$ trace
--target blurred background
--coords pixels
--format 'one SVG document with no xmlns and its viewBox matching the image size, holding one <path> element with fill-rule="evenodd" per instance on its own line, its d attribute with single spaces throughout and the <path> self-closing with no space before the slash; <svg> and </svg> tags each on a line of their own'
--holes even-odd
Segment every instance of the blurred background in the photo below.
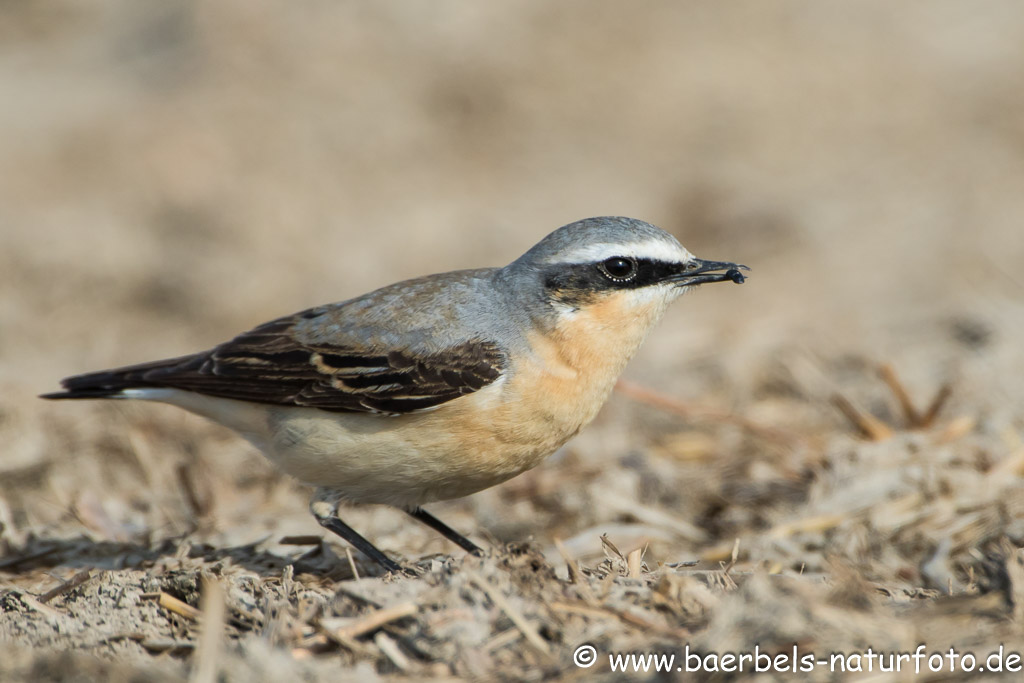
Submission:
<svg viewBox="0 0 1024 683">
<path fill-rule="evenodd" d="M 300 487 L 277 476 L 242 440 L 170 407 L 39 402 L 65 375 L 201 350 L 268 319 L 424 273 L 507 263 L 557 226 L 591 215 L 628 215 L 663 226 L 699 256 L 744 262 L 753 269 L 746 285 L 708 287 L 676 304 L 625 373 L 628 380 L 697 410 L 688 419 L 626 396 L 615 395 L 593 426 L 542 468 L 494 490 L 437 508 L 453 525 L 497 541 L 579 539 L 573 552 L 601 554 L 598 531 L 619 528 L 623 545 L 649 541 L 658 561 L 695 556 L 800 515 L 855 513 L 922 479 L 902 467 L 906 444 L 847 460 L 841 477 L 829 455 L 864 443 L 831 401 L 836 392 L 899 431 L 902 416 L 875 369 L 890 362 L 921 407 L 947 382 L 954 391 L 942 414 L 962 420 L 932 464 L 994 462 L 1018 451 L 1024 423 L 1024 5 L 1012 0 L 904 2 L 543 2 L 194 2 L 6 2 L 0 21 L 0 511 L 12 547 L 32 533 L 120 538 L 195 532 L 214 542 L 251 542 L 266 534 L 317 533 Z M 392 511 L 367 509 L 345 518 L 387 550 L 410 556 L 453 549 Z M 931 585 L 920 554 L 904 556 L 910 583 Z M 177 485 L 183 467 L 198 481 L 198 506 Z M 794 440 L 763 438 L 735 420 L 784 431 Z M 788 568 L 812 561 L 776 547 L 769 552 Z M 934 442 L 917 432 L 907 437 L 917 453 Z"/>
</svg>

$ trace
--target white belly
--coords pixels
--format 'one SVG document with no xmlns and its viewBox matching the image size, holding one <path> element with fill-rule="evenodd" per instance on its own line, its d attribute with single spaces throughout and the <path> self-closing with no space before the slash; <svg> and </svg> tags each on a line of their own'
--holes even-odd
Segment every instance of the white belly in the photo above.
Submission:
<svg viewBox="0 0 1024 683">
<path fill-rule="evenodd" d="M 237 431 L 255 445 L 281 470 L 309 485 L 334 489 L 342 498 L 354 502 L 387 504 L 410 508 L 433 501 L 462 497 L 502 482 L 540 463 L 577 431 L 578 427 L 559 435 L 549 422 L 541 431 L 519 423 L 517 418 L 498 419 L 496 413 L 509 413 L 510 404 L 498 401 L 504 381 L 500 380 L 482 390 L 454 400 L 432 411 L 393 417 L 360 413 L 338 413 L 309 408 L 283 407 L 215 398 L 174 390 L 140 390 L 130 397 L 166 402 L 205 416 Z"/>
</svg>

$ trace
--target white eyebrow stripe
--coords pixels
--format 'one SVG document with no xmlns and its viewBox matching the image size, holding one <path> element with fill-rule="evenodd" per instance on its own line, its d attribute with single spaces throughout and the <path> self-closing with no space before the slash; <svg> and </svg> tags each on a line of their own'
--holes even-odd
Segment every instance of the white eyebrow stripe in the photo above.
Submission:
<svg viewBox="0 0 1024 683">
<path fill-rule="evenodd" d="M 622 256 L 673 263 L 680 263 L 694 258 L 692 254 L 680 245 L 661 240 L 649 240 L 647 241 L 624 244 L 587 244 L 567 250 L 552 257 L 549 262 L 570 263 L 574 264 L 598 262 L 616 256 Z"/>
</svg>

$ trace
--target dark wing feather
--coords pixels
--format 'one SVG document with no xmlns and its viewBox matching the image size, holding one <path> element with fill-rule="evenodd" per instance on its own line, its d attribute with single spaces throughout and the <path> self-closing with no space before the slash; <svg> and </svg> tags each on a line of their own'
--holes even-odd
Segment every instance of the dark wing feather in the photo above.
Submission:
<svg viewBox="0 0 1024 683">
<path fill-rule="evenodd" d="M 205 353 L 68 378 L 61 382 L 67 391 L 47 398 L 109 397 L 127 388 L 160 387 L 182 389 L 213 396 L 278 405 L 313 407 L 329 411 L 401 414 L 431 408 L 484 387 L 499 378 L 507 362 L 502 351 L 492 342 L 475 340 L 428 353 L 409 350 L 384 351 L 301 341 L 295 333 L 294 325 L 309 314 L 301 314 L 262 325 Z"/>
</svg>

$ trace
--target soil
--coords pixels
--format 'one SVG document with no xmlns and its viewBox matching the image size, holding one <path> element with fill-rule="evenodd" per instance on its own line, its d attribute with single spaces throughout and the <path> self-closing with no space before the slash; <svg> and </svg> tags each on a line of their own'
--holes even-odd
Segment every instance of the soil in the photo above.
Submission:
<svg viewBox="0 0 1024 683">
<path fill-rule="evenodd" d="M 129 0 L 11 4 L 0 24 L 0 498 L 0 680 L 214 681 L 433 679 L 650 679 L 656 672 L 615 673 L 608 656 L 623 653 L 693 653 L 721 669 L 696 676 L 729 680 L 724 654 L 859 655 L 843 662 L 887 679 L 864 653 L 971 654 L 992 678 L 990 653 L 1024 654 L 1024 191 L 1024 5 L 1012 1 L 903 3 L 551 3 L 523 0 L 470 7 L 459 3 L 181 3 Z M 700 257 L 746 263 L 747 282 L 712 284 L 678 302 L 647 341 L 597 420 L 543 465 L 503 485 L 429 509 L 487 550 L 473 558 L 397 510 L 375 507 L 344 509 L 343 519 L 418 575 L 390 577 L 320 528 L 306 511 L 309 491 L 278 473 L 240 437 L 168 406 L 38 400 L 65 375 L 198 351 L 274 317 L 425 273 L 507 263 L 561 223 L 606 214 L 632 215 L 665 227 Z M 921 680 L 977 677 L 945 661 Z M 816 664 L 803 678 L 835 681 L 845 675 Z"/>
</svg>

